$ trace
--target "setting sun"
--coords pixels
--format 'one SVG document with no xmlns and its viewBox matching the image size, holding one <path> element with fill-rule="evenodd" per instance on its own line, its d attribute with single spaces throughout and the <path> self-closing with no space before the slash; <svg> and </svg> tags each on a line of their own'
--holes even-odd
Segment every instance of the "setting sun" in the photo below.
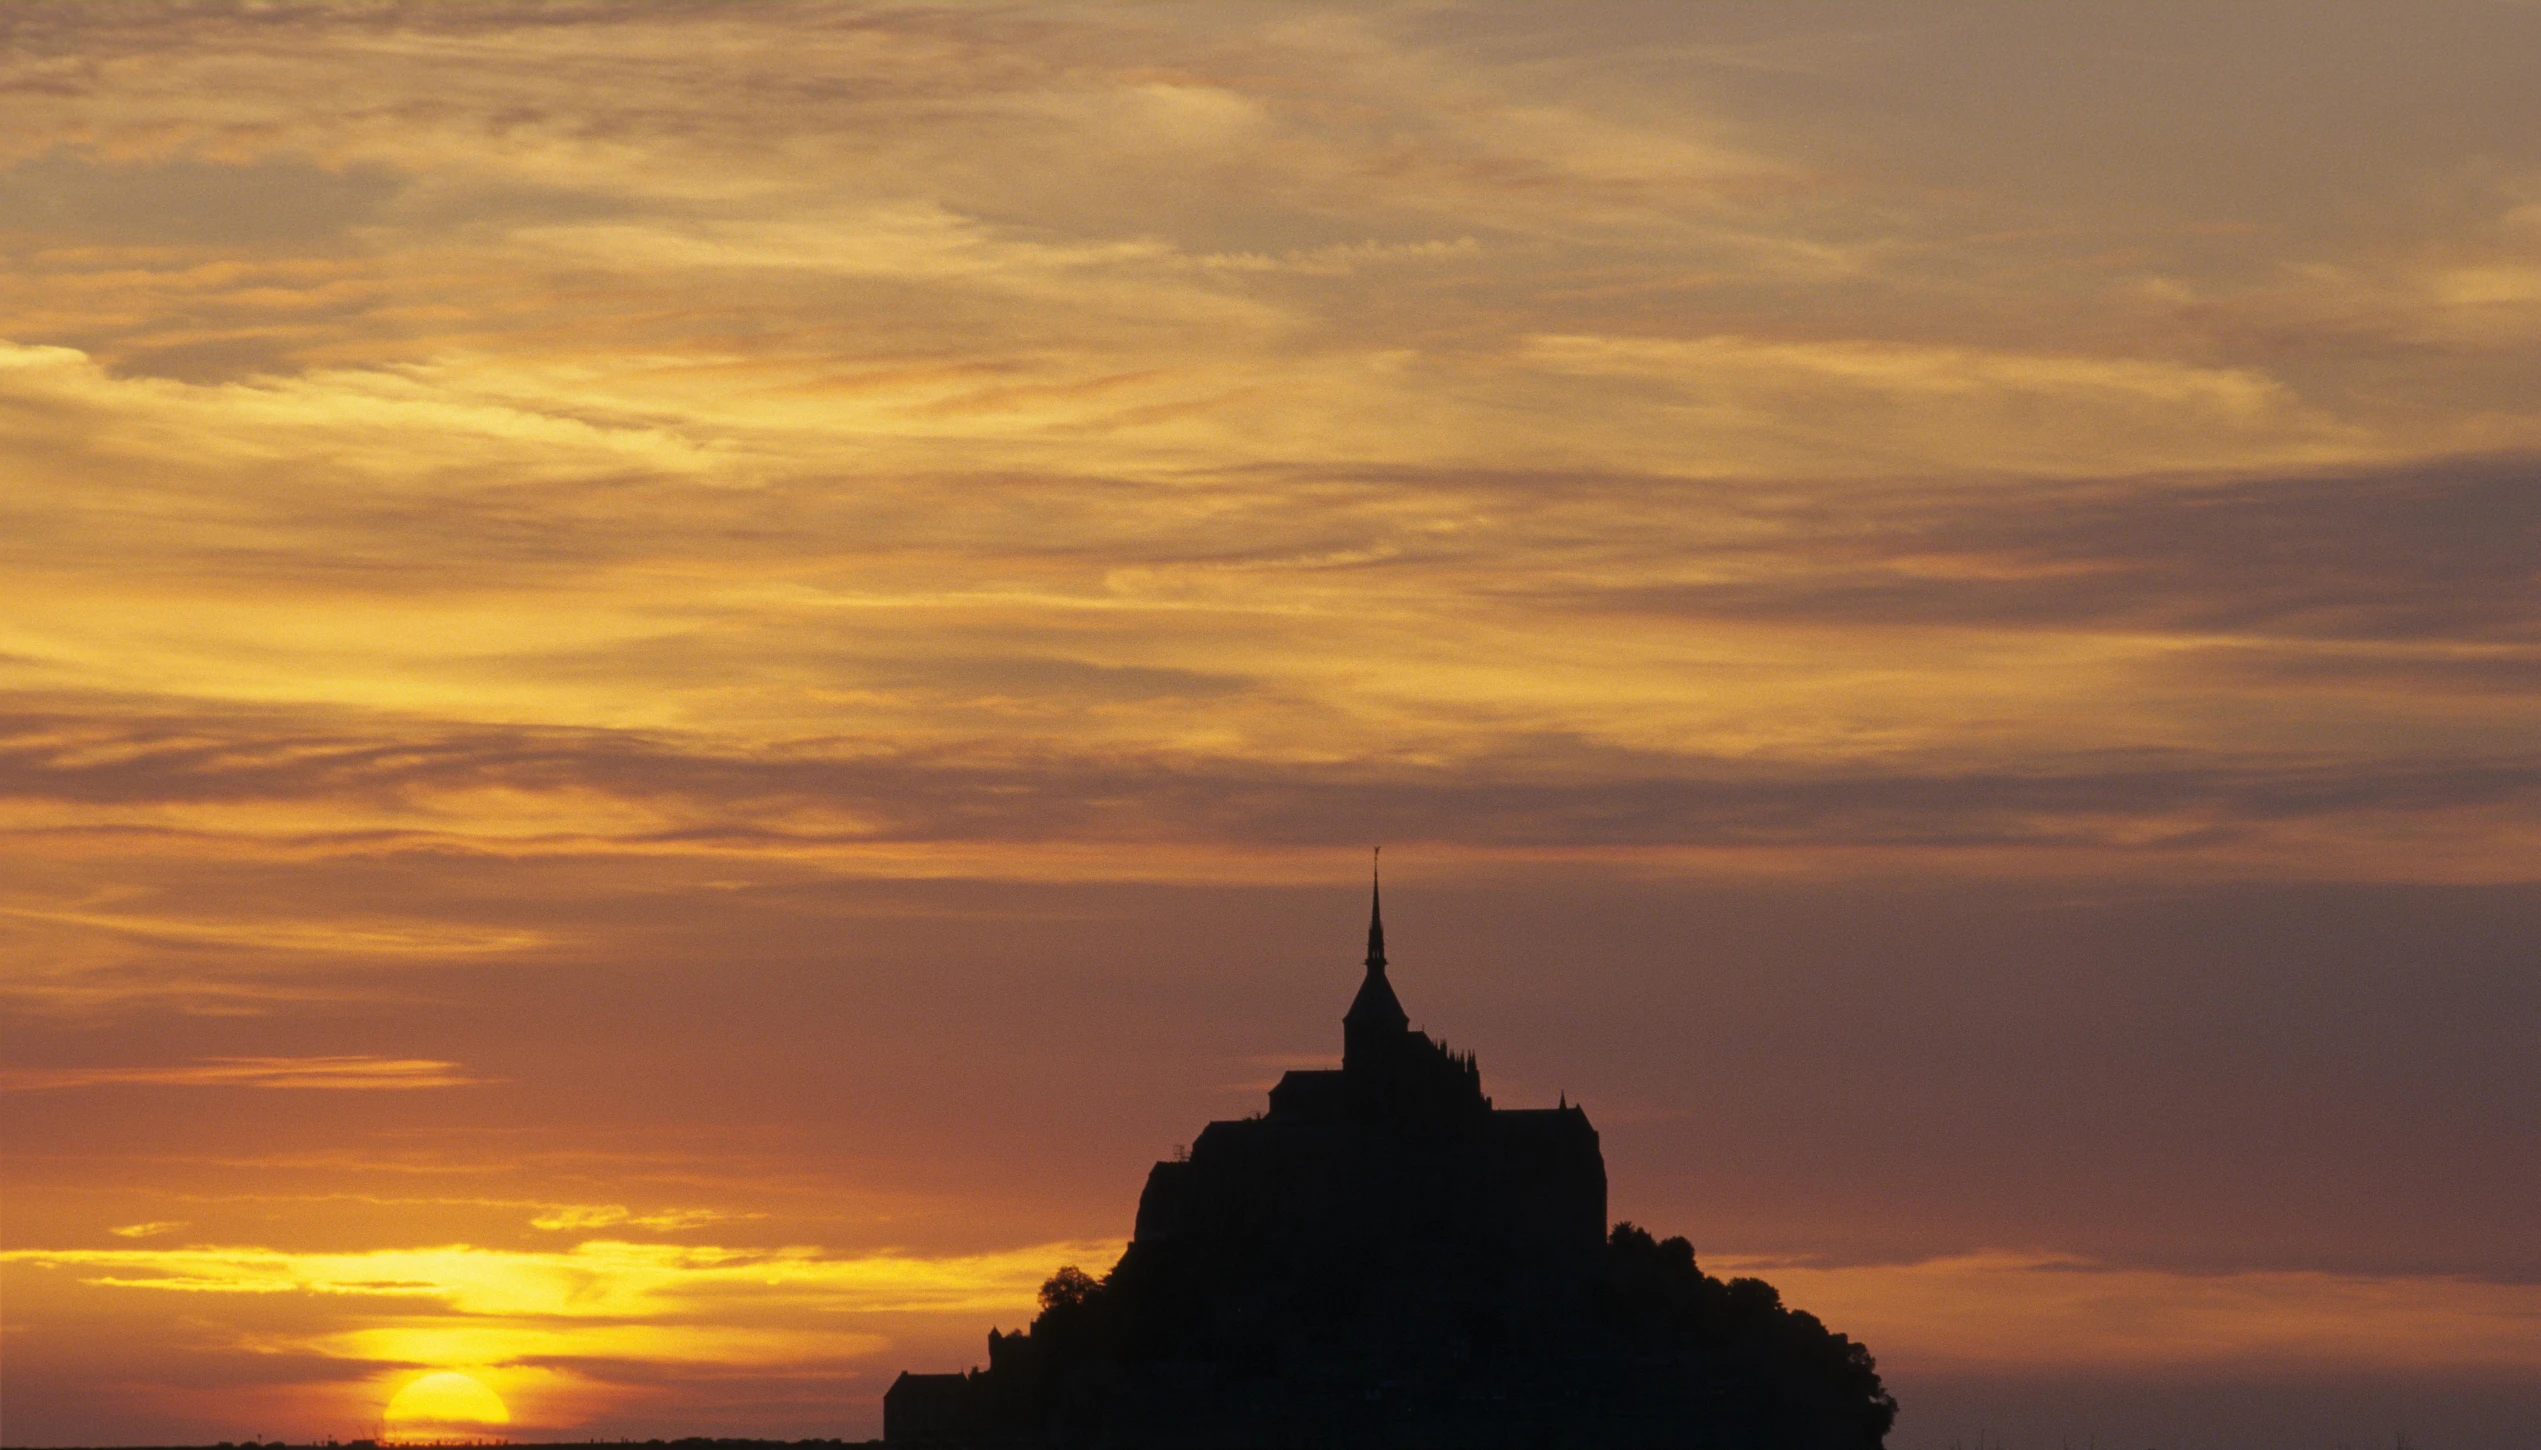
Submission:
<svg viewBox="0 0 2541 1450">
<path fill-rule="evenodd" d="M 384 1427 L 392 1434 L 406 1436 L 473 1431 L 510 1423 L 510 1410 L 491 1389 L 468 1375 L 450 1370 L 426 1374 L 406 1384 L 391 1398 L 383 1414 Z"/>
</svg>

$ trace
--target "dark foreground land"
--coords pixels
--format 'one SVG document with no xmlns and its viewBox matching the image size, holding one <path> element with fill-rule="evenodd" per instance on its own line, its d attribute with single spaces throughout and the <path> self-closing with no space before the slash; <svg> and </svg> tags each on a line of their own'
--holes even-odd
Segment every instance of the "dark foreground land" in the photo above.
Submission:
<svg viewBox="0 0 2541 1450">
<path fill-rule="evenodd" d="M 461 1450 L 465 1447 L 499 1447 L 503 1450 L 625 1450 L 628 1446 L 661 1447 L 665 1450 L 884 1450 L 881 1440 L 851 1441 L 828 1439 L 781 1440 L 692 1436 L 674 1439 L 562 1441 L 516 1441 L 498 1437 L 386 1441 L 388 1450 Z M 368 1439 L 346 1440 L 328 1439 L 312 1441 L 219 1442 L 213 1445 L 125 1446 L 3 1446 L 0 1450 L 381 1450 L 382 1442 Z"/>
</svg>

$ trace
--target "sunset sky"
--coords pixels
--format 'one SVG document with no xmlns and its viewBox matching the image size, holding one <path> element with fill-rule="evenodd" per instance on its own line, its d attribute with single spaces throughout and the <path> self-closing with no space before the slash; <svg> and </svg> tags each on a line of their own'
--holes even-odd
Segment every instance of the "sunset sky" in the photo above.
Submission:
<svg viewBox="0 0 2541 1450">
<path fill-rule="evenodd" d="M 0 12 L 0 1427 L 9 1446 L 369 1436 L 425 1374 L 462 1374 L 501 1400 L 509 1438 L 875 1434 L 891 1376 L 973 1365 L 1058 1265 L 1109 1266 L 1150 1163 L 1337 1050 L 1381 840 L 1395 981 L 1417 1024 L 1474 1051 L 1502 1106 L 1582 1101 L 1604 1137 L 1614 1216 L 1692 1238 L 1708 1268 L 1761 1274 L 1879 1355 L 1907 1450 L 1965 1442 L 2528 1448 L 2541 1406 L 2541 4 L 1100 6 L 18 4 Z"/>
</svg>

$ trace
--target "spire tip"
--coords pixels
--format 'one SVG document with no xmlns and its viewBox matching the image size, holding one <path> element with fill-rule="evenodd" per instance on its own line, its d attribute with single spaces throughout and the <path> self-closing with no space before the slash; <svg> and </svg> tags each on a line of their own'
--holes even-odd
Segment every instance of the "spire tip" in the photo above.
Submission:
<svg viewBox="0 0 2541 1450">
<path fill-rule="evenodd" d="M 1365 964 L 1372 972 L 1381 972 L 1386 964 L 1381 916 L 1381 845 L 1372 849 L 1371 906 L 1371 917 L 1368 940 L 1368 954 Z"/>
</svg>

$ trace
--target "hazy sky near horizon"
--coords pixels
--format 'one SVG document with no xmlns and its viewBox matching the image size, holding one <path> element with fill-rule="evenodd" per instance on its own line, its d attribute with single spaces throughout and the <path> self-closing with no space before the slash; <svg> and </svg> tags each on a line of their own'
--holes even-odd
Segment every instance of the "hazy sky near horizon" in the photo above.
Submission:
<svg viewBox="0 0 2541 1450">
<path fill-rule="evenodd" d="M 1502 1104 L 1581 1099 L 1604 1134 L 1616 1215 L 1678 1233 L 1869 1343 L 1906 1407 L 1897 1446 L 2015 1435 L 2241 1435 L 2506 1446 L 2541 1398 L 2541 6 L 2506 4 L 1031 6 L 35 4 L 0 11 L 0 1099 L 9 1444 L 366 1435 L 400 1384 L 460 1369 L 510 1403 L 513 1435 L 871 1434 L 892 1373 L 972 1364 L 1059 1262 L 1109 1263 L 1149 1163 L 1339 1046 L 1373 841 L 1386 851 L 1397 982 L 1417 1021 L 1479 1054 Z"/>
</svg>

